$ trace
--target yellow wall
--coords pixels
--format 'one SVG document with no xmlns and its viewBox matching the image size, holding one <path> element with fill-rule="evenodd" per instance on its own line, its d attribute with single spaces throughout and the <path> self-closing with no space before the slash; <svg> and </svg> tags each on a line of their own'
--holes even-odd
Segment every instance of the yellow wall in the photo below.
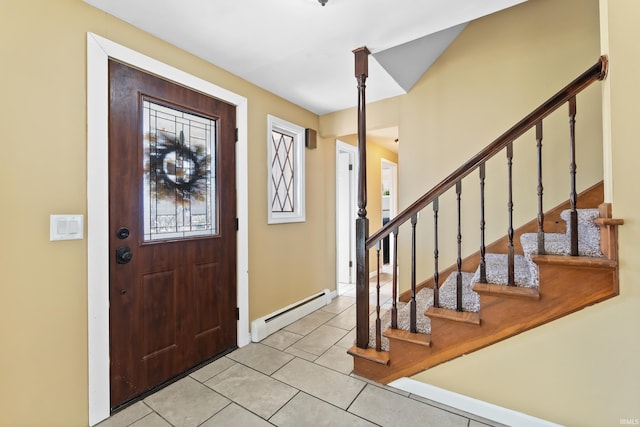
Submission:
<svg viewBox="0 0 640 427">
<path fill-rule="evenodd" d="M 640 151 L 637 141 L 637 71 L 640 67 L 640 32 L 636 22 L 640 12 L 638 0 L 529 0 L 528 2 L 471 23 L 407 95 L 370 104 L 369 127 L 399 125 L 400 203 L 401 209 L 592 64 L 602 52 L 610 55 L 610 73 L 606 83 L 597 83 L 578 96 L 577 136 L 578 140 L 578 188 L 583 189 L 605 177 L 608 201 L 613 202 L 614 216 L 626 220 L 620 231 L 620 296 L 417 375 L 413 379 L 568 426 L 620 426 L 620 419 L 640 420 L 640 358 L 640 292 L 635 285 L 640 274 L 637 260 L 640 231 L 636 220 L 640 207 L 633 179 Z M 545 205 L 549 208 L 568 198 L 568 188 L 555 183 L 569 172 L 566 148 L 568 115 L 565 107 L 545 122 L 545 178 L 554 185 L 545 185 Z M 514 163 L 517 173 L 514 181 L 516 224 L 535 217 L 535 211 L 535 136 L 529 133 L 516 146 Z M 487 216 L 503 226 L 489 231 L 489 240 L 505 234 L 505 202 L 494 198 L 504 191 L 506 157 L 502 154 L 487 167 L 487 187 L 492 199 Z M 464 230 L 477 230 L 477 219 L 469 213 L 477 209 L 476 179 L 463 182 L 463 237 L 475 241 Z M 356 125 L 354 108 L 320 117 L 321 131 L 327 134 Z M 401 245 L 401 282 L 407 287 L 407 249 Z M 441 226 L 454 226 L 456 213 L 443 214 L 441 205 Z M 453 244 L 442 243 L 441 266 L 444 253 L 452 253 Z M 475 243 L 464 245 L 465 254 L 477 250 Z M 560 171 L 561 177 L 548 178 L 553 169 Z M 419 278 L 431 272 L 427 265 Z M 450 196 L 440 204 L 454 202 Z M 599 7 L 605 12 L 600 22 Z"/>
<path fill-rule="evenodd" d="M 0 180 L 3 184 L 0 220 L 4 225 L 3 244 L 0 250 L 0 339 L 2 343 L 0 360 L 0 426 L 80 426 L 88 424 L 87 324 L 87 240 L 58 242 L 49 242 L 49 214 L 87 213 L 86 126 L 86 32 L 93 32 L 248 98 L 249 208 L 249 271 L 250 321 L 325 288 L 335 289 L 335 241 L 333 203 L 325 204 L 325 200 L 334 200 L 335 171 L 324 166 L 334 155 L 333 140 L 319 139 L 317 150 L 306 150 L 306 223 L 267 226 L 266 177 L 266 137 L 267 113 L 306 127 L 318 129 L 317 116 L 130 26 L 78 0 L 1 0 L 0 8 L 0 55 L 3 59 L 0 78 L 3 166 L 0 170 Z"/>
<path fill-rule="evenodd" d="M 475 154 L 598 60 L 599 52 L 597 2 L 580 0 L 533 0 L 471 23 L 400 102 L 399 127 L 400 141 L 400 206 L 405 207 L 452 172 Z M 586 188 L 602 179 L 600 90 L 596 84 L 578 96 L 577 139 L 578 190 Z M 544 203 L 548 209 L 567 199 L 570 191 L 568 137 L 568 114 L 566 106 L 544 122 Z M 537 201 L 536 135 L 530 132 L 514 143 L 514 224 L 521 224 L 536 217 Z M 486 164 L 486 241 L 491 242 L 507 233 L 507 166 L 506 155 L 503 151 Z M 479 250 L 479 179 L 476 171 L 462 182 L 462 232 L 463 256 Z M 453 191 L 440 199 L 439 244 L 440 266 L 455 265 L 457 224 L 455 195 Z M 430 259 L 433 252 L 431 212 L 418 221 L 418 259 Z M 400 245 L 400 274 L 402 287 L 406 288 L 410 262 L 408 245 Z M 432 275 L 433 265 L 420 263 L 417 274 L 418 282 Z M 406 225 L 400 231 L 400 237 L 410 234 Z"/>
<path fill-rule="evenodd" d="M 609 16 L 603 31 L 608 31 L 610 50 L 611 70 L 608 82 L 611 86 L 611 151 L 613 176 L 606 177 L 613 190 L 609 200 L 613 202 L 614 216 L 625 219 L 626 223 L 620 231 L 620 296 L 518 336 L 417 375 L 415 379 L 525 413 L 570 426 L 620 426 L 620 419 L 640 419 L 640 365 L 638 357 L 640 353 L 640 315 L 638 311 L 640 293 L 635 285 L 640 270 L 636 261 L 638 254 L 636 240 L 640 235 L 636 222 L 639 205 L 635 188 L 628 184 L 634 175 L 639 152 L 636 129 L 637 76 L 640 54 L 637 44 L 640 34 L 635 19 L 640 13 L 638 1 L 601 1 Z M 496 67 L 496 81 L 485 89 L 493 93 L 495 87 L 510 81 L 499 69 L 530 56 L 531 66 L 542 63 L 529 73 L 533 85 L 573 76 L 594 62 L 599 53 L 598 2 L 535 0 L 470 25 L 457 42 L 463 44 L 466 36 L 474 35 L 483 45 L 485 34 L 493 33 L 487 26 L 505 28 L 504 41 L 492 48 L 487 60 Z M 476 72 L 466 57 L 451 60 Z M 539 85 L 530 95 L 549 92 Z M 528 49 L 535 45 L 543 46 L 543 53 Z M 547 56 L 548 62 L 537 61 L 540 55 Z M 447 87 L 442 87 L 442 96 L 448 98 Z M 578 174 L 586 171 L 578 161 Z M 598 139 L 602 133 L 593 125 Z M 579 34 L 587 38 L 582 43 L 578 39 Z M 483 123 L 474 123 L 471 127 L 482 127 Z M 510 26 L 502 19 L 513 19 Z M 503 46 L 515 43 L 510 50 Z M 488 38 L 494 45 L 499 40 Z M 578 114 L 582 114 L 578 98 Z M 454 56 L 453 49 L 446 53 Z"/>
</svg>

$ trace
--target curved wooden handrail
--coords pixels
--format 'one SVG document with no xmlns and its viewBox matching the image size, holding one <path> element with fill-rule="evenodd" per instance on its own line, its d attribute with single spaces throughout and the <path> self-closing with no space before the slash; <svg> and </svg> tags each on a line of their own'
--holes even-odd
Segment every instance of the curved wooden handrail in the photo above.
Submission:
<svg viewBox="0 0 640 427">
<path fill-rule="evenodd" d="M 608 71 L 608 57 L 604 55 L 599 58 L 598 62 L 583 73 L 487 146 L 400 213 L 366 240 L 366 248 L 370 249 L 380 240 L 385 237 L 442 194 L 485 162 L 505 148 L 512 142 L 525 133 L 539 121 L 545 118 L 577 94 L 596 81 L 605 79 Z"/>
</svg>

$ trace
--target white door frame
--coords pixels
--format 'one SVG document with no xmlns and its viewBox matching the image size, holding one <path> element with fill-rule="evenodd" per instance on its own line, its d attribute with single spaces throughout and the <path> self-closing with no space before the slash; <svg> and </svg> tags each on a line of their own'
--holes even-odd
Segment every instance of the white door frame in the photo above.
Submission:
<svg viewBox="0 0 640 427">
<path fill-rule="evenodd" d="M 353 203 L 353 220 L 350 225 L 351 243 L 350 251 L 354 262 L 351 268 L 351 273 L 352 281 L 355 281 L 355 225 L 357 201 L 357 182 L 356 178 L 358 173 L 358 164 L 357 147 L 351 145 L 339 140 L 336 140 L 336 149 L 335 153 L 336 163 L 336 291 L 339 293 L 338 285 L 339 281 L 339 270 L 340 254 L 338 243 L 340 237 L 338 234 L 338 225 L 340 209 L 339 208 L 339 196 L 338 177 L 339 173 L 338 156 L 340 152 L 347 152 L 353 156 L 353 178 L 351 188 L 351 199 Z"/>
<path fill-rule="evenodd" d="M 108 59 L 113 58 L 225 101 L 236 106 L 236 123 L 238 130 L 238 140 L 236 147 L 237 212 L 239 225 L 237 236 L 237 303 L 240 310 L 240 319 L 237 324 L 237 343 L 240 348 L 250 343 L 248 309 L 248 215 L 247 112 L 247 99 L 234 93 L 92 33 L 87 33 L 87 235 L 88 256 L 87 263 L 88 315 L 88 383 L 89 424 L 94 425 L 108 417 L 110 413 L 109 336 L 109 279 L 108 162 L 108 108 L 109 102 L 108 79 Z"/>
</svg>

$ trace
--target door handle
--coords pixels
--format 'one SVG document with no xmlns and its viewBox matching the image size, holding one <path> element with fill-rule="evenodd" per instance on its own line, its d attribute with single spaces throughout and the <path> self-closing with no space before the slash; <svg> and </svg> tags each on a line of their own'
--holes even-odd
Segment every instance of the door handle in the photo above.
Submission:
<svg viewBox="0 0 640 427">
<path fill-rule="evenodd" d="M 121 246 L 116 249 L 116 262 L 119 264 L 126 264 L 130 262 L 133 256 L 131 249 L 127 246 Z"/>
</svg>

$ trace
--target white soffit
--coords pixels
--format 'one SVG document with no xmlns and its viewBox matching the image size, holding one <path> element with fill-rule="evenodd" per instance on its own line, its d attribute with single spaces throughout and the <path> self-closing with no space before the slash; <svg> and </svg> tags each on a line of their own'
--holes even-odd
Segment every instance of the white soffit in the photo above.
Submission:
<svg viewBox="0 0 640 427">
<path fill-rule="evenodd" d="M 375 59 L 398 84 L 407 93 L 461 32 L 466 27 L 467 22 L 453 27 L 437 32 L 392 48 L 373 54 Z"/>
</svg>

